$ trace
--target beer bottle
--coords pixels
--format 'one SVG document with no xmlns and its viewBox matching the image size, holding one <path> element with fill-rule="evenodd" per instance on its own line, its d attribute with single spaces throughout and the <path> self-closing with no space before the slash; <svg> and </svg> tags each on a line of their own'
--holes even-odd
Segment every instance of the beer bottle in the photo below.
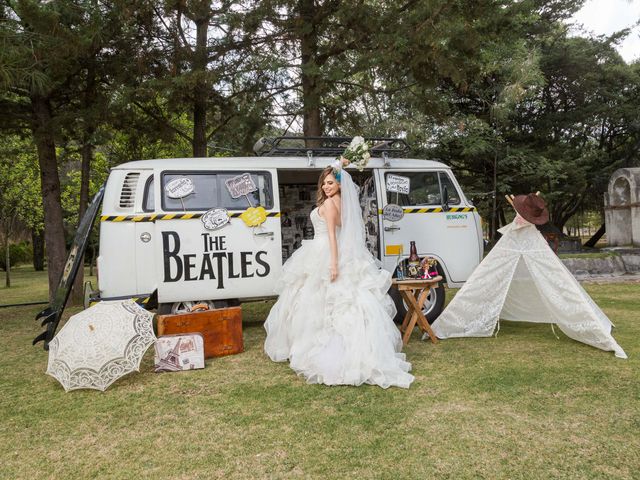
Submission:
<svg viewBox="0 0 640 480">
<path fill-rule="evenodd" d="M 408 260 L 408 266 L 409 276 L 415 278 L 419 276 L 420 263 L 420 259 L 418 255 L 416 246 L 415 241 L 410 241 L 410 254 Z"/>
<path fill-rule="evenodd" d="M 402 256 L 403 250 L 403 245 L 399 245 L 396 267 L 396 278 L 399 280 L 404 280 L 405 278 L 405 273 L 404 264 Z"/>
</svg>

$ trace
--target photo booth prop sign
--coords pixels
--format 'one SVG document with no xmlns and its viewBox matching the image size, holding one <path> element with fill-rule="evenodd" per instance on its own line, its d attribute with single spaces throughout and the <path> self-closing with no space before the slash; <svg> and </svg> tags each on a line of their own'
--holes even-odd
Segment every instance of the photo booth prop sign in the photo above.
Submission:
<svg viewBox="0 0 640 480">
<path fill-rule="evenodd" d="M 394 192 L 408 195 L 410 191 L 410 178 L 402 176 L 391 174 L 386 175 L 386 188 L 388 192 Z"/>
<path fill-rule="evenodd" d="M 403 218 L 404 214 L 403 208 L 396 204 L 387 204 L 383 210 L 383 219 L 394 222 L 401 220 Z"/>
<path fill-rule="evenodd" d="M 254 182 L 249 173 L 244 173 L 240 175 L 229 179 L 225 181 L 226 186 L 230 194 L 234 199 L 239 197 L 248 195 L 248 194 L 257 190 L 257 187 Z"/>
<path fill-rule="evenodd" d="M 181 199 L 195 192 L 195 188 L 193 182 L 190 178 L 185 177 L 181 177 L 173 180 L 166 184 L 164 188 L 166 193 L 169 198 L 177 199 Z"/>
<path fill-rule="evenodd" d="M 257 207 L 252 207 L 248 209 L 240 215 L 240 217 L 248 227 L 255 227 L 260 225 L 266 221 L 267 215 L 266 210 L 261 206 Z"/>
<path fill-rule="evenodd" d="M 216 230 L 226 225 L 229 221 L 229 217 L 227 209 L 221 208 L 213 208 L 206 212 L 201 218 L 202 222 L 206 230 Z"/>
<path fill-rule="evenodd" d="M 242 174 L 224 181 L 231 197 L 235 199 L 244 196 L 248 203 L 250 208 L 253 208 L 253 204 L 248 196 L 248 194 L 257 190 L 258 189 L 249 173 L 244 173 Z"/>
</svg>

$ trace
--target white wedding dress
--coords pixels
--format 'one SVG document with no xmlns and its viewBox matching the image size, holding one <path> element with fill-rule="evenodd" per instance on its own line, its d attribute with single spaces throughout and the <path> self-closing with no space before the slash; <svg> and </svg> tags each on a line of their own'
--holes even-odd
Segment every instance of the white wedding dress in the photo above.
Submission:
<svg viewBox="0 0 640 480">
<path fill-rule="evenodd" d="M 380 269 L 364 244 L 364 232 L 358 230 L 362 224 L 357 199 L 357 190 L 348 173 L 342 171 L 342 228 L 338 230 L 339 266 L 337 279 L 331 283 L 329 269 L 331 258 L 327 224 L 315 208 L 311 213 L 310 218 L 314 227 L 315 235 L 313 240 L 305 241 L 284 265 L 281 279 L 276 288 L 279 298 L 272 308 L 265 324 L 266 332 L 265 351 L 272 360 L 278 362 L 289 360 L 291 368 L 309 382 L 330 385 L 350 385 L 373 384 L 385 388 L 392 386 L 407 388 L 415 378 L 410 374 L 411 364 L 405 361 L 400 332 L 392 320 L 395 315 L 395 306 L 387 294 L 391 280 L 390 273 Z"/>
</svg>

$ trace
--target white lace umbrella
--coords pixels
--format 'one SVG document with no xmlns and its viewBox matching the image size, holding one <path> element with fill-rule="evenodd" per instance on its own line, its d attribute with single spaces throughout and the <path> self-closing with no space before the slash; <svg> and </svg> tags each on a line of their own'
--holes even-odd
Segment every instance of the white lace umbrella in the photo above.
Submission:
<svg viewBox="0 0 640 480">
<path fill-rule="evenodd" d="M 49 345 L 49 357 L 47 373 L 57 379 L 67 391 L 84 388 L 97 389 L 103 391 L 119 378 L 133 371 L 139 371 L 140 362 L 146 350 L 156 340 L 152 326 L 152 315 L 131 300 L 101 302 L 71 317 Z"/>
</svg>

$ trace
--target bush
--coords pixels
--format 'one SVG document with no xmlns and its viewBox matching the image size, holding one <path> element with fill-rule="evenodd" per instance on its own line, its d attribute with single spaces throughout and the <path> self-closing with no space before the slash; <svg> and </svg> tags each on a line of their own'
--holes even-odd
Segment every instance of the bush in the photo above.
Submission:
<svg viewBox="0 0 640 480">
<path fill-rule="evenodd" d="M 10 244 L 10 261 L 12 267 L 18 265 L 32 262 L 33 258 L 33 253 L 32 244 L 26 242 L 15 244 Z M 6 270 L 5 259 L 5 251 L 3 246 L 0 252 L 0 268 L 4 271 Z"/>
</svg>

